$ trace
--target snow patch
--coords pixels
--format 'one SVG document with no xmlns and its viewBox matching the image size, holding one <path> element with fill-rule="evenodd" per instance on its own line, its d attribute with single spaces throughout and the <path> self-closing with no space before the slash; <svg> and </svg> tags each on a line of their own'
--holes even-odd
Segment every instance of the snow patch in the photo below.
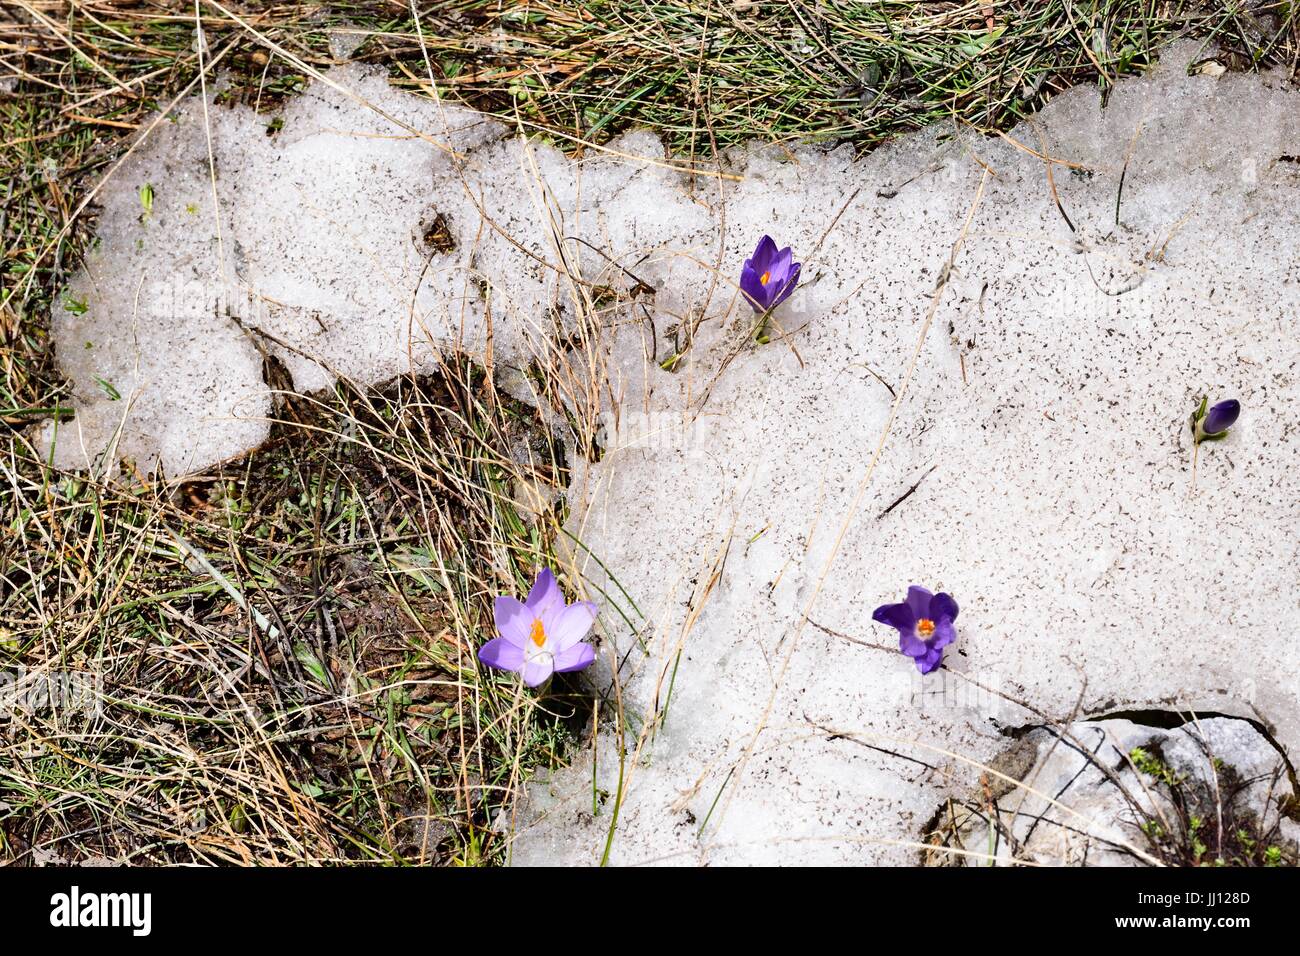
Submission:
<svg viewBox="0 0 1300 956">
<path fill-rule="evenodd" d="M 264 352 L 285 363 L 298 390 L 325 388 L 339 375 L 370 383 L 431 367 L 448 347 L 474 353 L 516 392 L 598 431 L 604 454 L 575 460 L 571 530 L 588 596 L 603 603 L 600 689 L 618 679 L 630 726 L 619 799 L 620 741 L 608 730 L 596 740 L 597 815 L 588 758 L 533 789 L 515 838 L 516 862 L 598 862 L 608 842 L 612 862 L 901 862 L 942 794 L 967 787 L 976 772 L 951 754 L 986 760 L 1000 749 L 999 726 L 1024 723 L 1024 712 L 988 687 L 1052 713 L 1167 698 L 1181 706 L 1256 707 L 1288 747 L 1300 744 L 1296 692 L 1300 519 L 1296 432 L 1300 117 L 1296 94 L 1270 78 L 1185 76 L 1186 49 L 1153 75 L 1119 84 L 1103 112 L 1094 90 L 1067 92 L 1004 140 L 933 128 L 856 160 L 847 149 L 750 147 L 697 171 L 642 133 L 575 160 L 474 113 L 392 90 L 379 74 L 348 64 L 313 86 L 273 123 L 246 110 L 207 105 L 216 177 L 214 210 L 203 102 L 190 102 L 122 167 L 104 198 L 98 246 L 63 298 L 54 326 L 59 363 L 73 383 L 77 416 L 58 430 L 55 461 L 71 468 L 126 457 L 176 476 L 245 452 L 265 438 L 272 397 L 260 373 Z M 920 679 L 891 644 L 869 613 L 912 582 L 951 592 L 962 607 L 948 671 Z M 778 312 L 770 344 L 756 346 L 734 283 L 742 261 L 765 231 L 805 262 L 802 287 Z M 1245 411 L 1228 441 L 1203 448 L 1193 494 L 1187 417 L 1202 393 L 1241 399 Z M 855 502 L 939 285 L 942 293 L 878 466 Z M 944 265 L 984 184 L 953 271 Z"/>
</svg>

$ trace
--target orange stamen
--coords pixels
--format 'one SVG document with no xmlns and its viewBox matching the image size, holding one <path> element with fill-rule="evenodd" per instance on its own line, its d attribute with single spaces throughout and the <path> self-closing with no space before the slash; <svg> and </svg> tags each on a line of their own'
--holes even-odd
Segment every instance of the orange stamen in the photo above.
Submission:
<svg viewBox="0 0 1300 956">
<path fill-rule="evenodd" d="M 530 638 L 537 647 L 542 647 L 546 638 L 542 621 L 539 619 L 535 619 L 531 628 Z"/>
<path fill-rule="evenodd" d="M 931 619 L 921 619 L 917 624 L 917 628 L 918 634 L 924 639 L 928 639 L 934 633 L 936 625 Z"/>
<path fill-rule="evenodd" d="M 766 286 L 770 280 L 771 276 L 770 271 L 766 271 L 760 278 L 760 285 Z"/>
</svg>

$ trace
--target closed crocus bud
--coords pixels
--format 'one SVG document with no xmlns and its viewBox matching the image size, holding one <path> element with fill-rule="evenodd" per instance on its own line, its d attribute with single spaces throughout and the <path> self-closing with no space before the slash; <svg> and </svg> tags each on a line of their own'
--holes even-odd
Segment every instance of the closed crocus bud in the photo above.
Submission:
<svg viewBox="0 0 1300 956">
<path fill-rule="evenodd" d="M 1213 435 L 1224 432 L 1234 424 L 1239 416 L 1241 408 L 1239 400 L 1226 400 L 1217 403 L 1210 408 L 1202 423 L 1202 430 L 1207 435 Z"/>
<path fill-rule="evenodd" d="M 1208 400 L 1204 398 L 1193 416 L 1192 423 L 1195 441 L 1199 444 L 1202 440 L 1214 440 L 1223 437 L 1239 416 L 1241 408 L 1239 400 L 1224 400 L 1207 409 Z"/>
</svg>

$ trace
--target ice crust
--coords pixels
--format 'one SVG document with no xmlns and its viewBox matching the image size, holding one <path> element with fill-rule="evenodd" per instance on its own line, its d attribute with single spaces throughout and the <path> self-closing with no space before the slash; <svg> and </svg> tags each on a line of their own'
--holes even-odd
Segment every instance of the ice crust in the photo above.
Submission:
<svg viewBox="0 0 1300 956">
<path fill-rule="evenodd" d="M 945 792 L 968 789 L 979 772 L 952 755 L 983 761 L 1002 748 L 1001 730 L 1036 718 L 948 672 L 920 679 L 904 657 L 850 642 L 894 643 L 869 614 L 916 583 L 951 592 L 962 608 L 950 668 L 1051 714 L 1161 703 L 1262 716 L 1288 748 L 1300 744 L 1296 683 L 1300 610 L 1297 335 L 1300 97 L 1276 78 L 1186 76 L 1186 47 L 1150 76 L 1118 84 L 1103 112 L 1094 90 L 1066 92 L 1003 140 L 936 128 L 855 159 L 849 150 L 756 147 L 726 155 L 719 176 L 688 173 L 644 132 L 572 160 L 476 114 L 395 91 L 363 67 L 337 67 L 329 77 L 404 125 L 320 83 L 287 106 L 278 133 L 248 110 L 209 106 L 222 232 L 216 241 L 202 102 L 190 103 L 127 162 L 103 197 L 99 246 L 64 298 L 88 306 L 56 315 L 57 357 L 75 387 L 77 417 L 58 433 L 57 461 L 79 467 L 116 439 L 118 452 L 175 476 L 244 452 L 266 436 L 262 349 L 284 361 L 298 389 L 322 388 L 340 374 L 371 383 L 427 366 L 449 346 L 481 355 L 518 394 L 529 394 L 529 364 L 566 369 L 597 387 L 559 389 L 571 411 L 601 411 L 603 454 L 593 463 L 573 449 L 572 524 L 582 588 L 603 606 L 597 686 L 609 687 L 615 660 L 631 733 L 610 860 L 617 863 L 912 862 L 921 827 Z M 607 728 L 595 742 L 597 789 L 610 795 L 592 816 L 592 755 L 532 788 L 512 827 L 515 863 L 594 863 L 604 852 L 619 784 L 618 738 Z M 778 312 L 773 342 L 755 347 L 734 284 L 741 262 L 765 231 L 805 262 L 803 287 Z M 1227 441 L 1202 448 L 1193 493 L 1187 416 L 1202 393 L 1242 400 L 1243 417 Z M 917 345 L 937 281 L 949 278 L 882 455 L 858 508 L 850 507 Z M 991 171 L 950 276 L 943 269 L 987 171 Z M 191 287 L 233 289 L 218 308 L 194 308 Z M 424 242 L 439 213 L 455 247 L 442 254 Z M 154 209 L 142 224 L 138 188 L 153 183 Z M 638 729 L 664 717 L 637 753 Z M 868 740 L 926 765 L 862 746 Z"/>
</svg>

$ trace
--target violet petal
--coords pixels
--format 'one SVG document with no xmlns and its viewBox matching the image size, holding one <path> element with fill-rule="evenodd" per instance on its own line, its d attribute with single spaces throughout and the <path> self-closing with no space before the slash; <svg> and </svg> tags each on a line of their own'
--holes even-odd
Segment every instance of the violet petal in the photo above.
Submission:
<svg viewBox="0 0 1300 956">
<path fill-rule="evenodd" d="M 930 653 L 931 649 L 928 644 L 913 632 L 900 632 L 900 651 L 911 658 L 919 659 Z"/>
<path fill-rule="evenodd" d="M 914 633 L 917 618 L 908 603 L 884 604 L 876 609 L 871 616 L 873 620 L 895 628 L 902 634 L 907 633 Z"/>
<path fill-rule="evenodd" d="M 590 602 L 578 602 L 567 607 L 551 611 L 543 620 L 546 634 L 556 652 L 565 651 L 582 640 L 588 633 L 598 613 L 596 606 Z"/>
<path fill-rule="evenodd" d="M 740 279 L 740 287 L 751 307 L 760 312 L 766 310 L 767 291 L 760 281 L 760 274 L 747 262 Z"/>
<path fill-rule="evenodd" d="M 1239 400 L 1226 400 L 1215 404 L 1208 412 L 1201 425 L 1202 431 L 1206 434 L 1215 434 L 1225 431 L 1235 423 L 1239 416 L 1241 408 Z"/>
<path fill-rule="evenodd" d="M 522 672 L 524 682 L 529 688 L 538 686 L 550 677 L 554 671 L 554 661 L 552 656 L 548 654 L 541 654 L 523 665 Z"/>
<path fill-rule="evenodd" d="M 765 234 L 759 241 L 751 258 L 754 269 L 760 275 L 769 269 L 778 252 L 777 246 L 772 238 Z"/>
<path fill-rule="evenodd" d="M 535 616 L 530 609 L 513 597 L 501 596 L 496 599 L 494 605 L 494 619 L 498 633 L 512 644 L 522 648 L 527 642 Z"/>
<path fill-rule="evenodd" d="M 578 671 L 590 665 L 595 659 L 595 651 L 592 646 L 584 643 L 578 643 L 556 654 L 554 660 L 554 669 L 557 673 Z"/>
<path fill-rule="evenodd" d="M 950 617 L 942 617 L 937 620 L 933 636 L 929 639 L 928 644 L 931 648 L 942 648 L 953 642 L 956 637 L 956 629 Z"/>
<path fill-rule="evenodd" d="M 959 612 L 958 606 L 954 599 L 947 592 L 940 592 L 931 599 L 929 610 L 931 619 L 939 621 L 946 617 L 950 620 L 955 620 Z"/>
<path fill-rule="evenodd" d="M 916 666 L 921 674 L 927 674 L 938 668 L 942 662 L 943 658 L 943 651 L 938 648 L 933 648 L 923 656 L 915 659 Z"/>
<path fill-rule="evenodd" d="M 525 653 L 522 647 L 514 644 L 502 637 L 498 637 L 489 641 L 480 648 L 478 654 L 479 660 L 488 666 L 504 670 L 517 671 L 523 666 Z"/>
<path fill-rule="evenodd" d="M 794 290 L 799 278 L 801 271 L 801 264 L 796 263 L 784 283 L 775 296 L 772 305 L 774 306 L 786 300 Z"/>
<path fill-rule="evenodd" d="M 563 597 L 555 578 L 550 569 L 544 567 L 538 574 L 524 604 L 539 618 L 545 610 L 563 603 Z"/>
<path fill-rule="evenodd" d="M 931 617 L 930 604 L 934 594 L 924 587 L 913 585 L 908 588 L 907 603 L 917 621 Z"/>
</svg>

